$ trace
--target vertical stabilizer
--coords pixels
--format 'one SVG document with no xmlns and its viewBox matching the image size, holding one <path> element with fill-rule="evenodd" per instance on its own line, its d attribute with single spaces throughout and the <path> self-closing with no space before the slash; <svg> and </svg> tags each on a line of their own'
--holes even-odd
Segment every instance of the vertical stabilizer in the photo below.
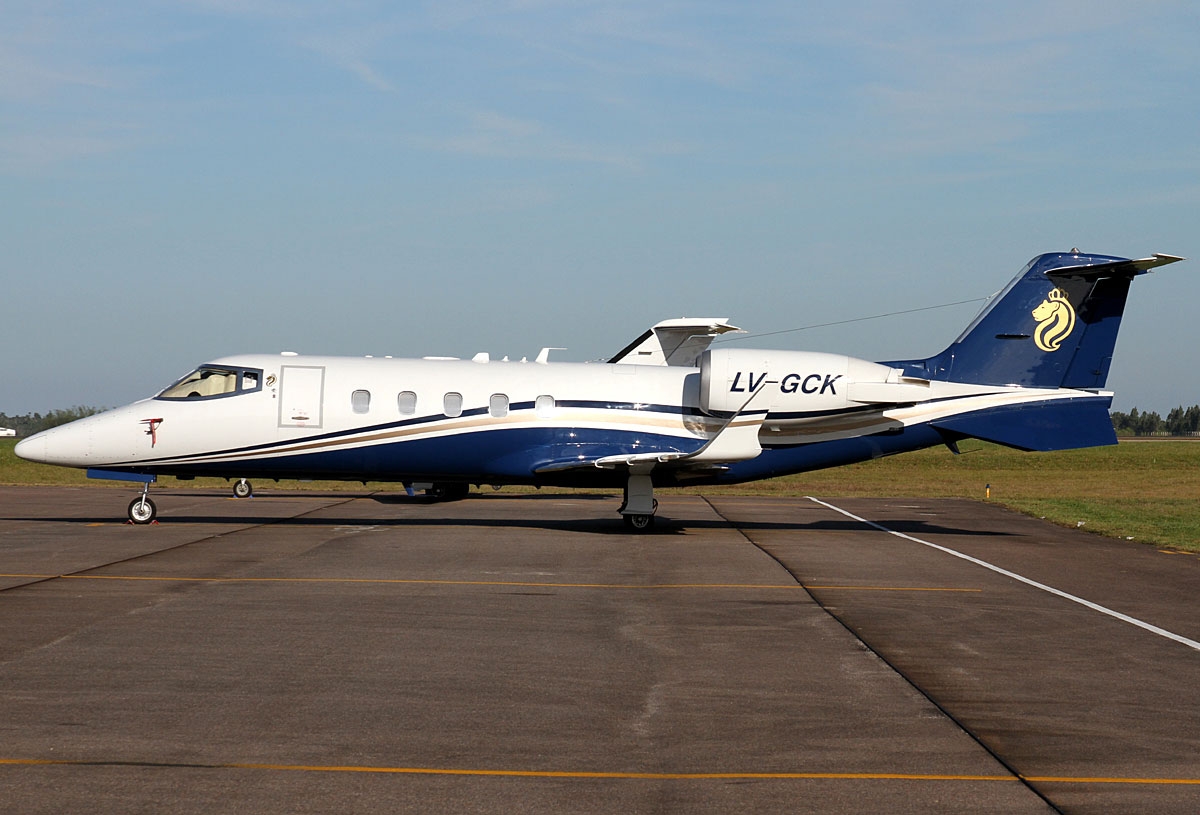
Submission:
<svg viewBox="0 0 1200 815">
<path fill-rule="evenodd" d="M 1135 276 L 1184 258 L 1160 254 L 1137 260 L 1075 252 L 1044 254 L 1033 259 L 990 303 L 955 342 L 940 354 L 925 360 L 894 364 L 904 366 L 906 375 L 941 380 L 989 385 L 1049 388 L 1101 389 L 1105 384 L 1130 283 Z"/>
</svg>

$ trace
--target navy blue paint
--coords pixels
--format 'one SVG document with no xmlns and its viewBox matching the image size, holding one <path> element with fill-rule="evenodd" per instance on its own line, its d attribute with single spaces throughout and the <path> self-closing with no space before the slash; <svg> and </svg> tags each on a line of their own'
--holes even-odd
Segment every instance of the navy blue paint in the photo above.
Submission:
<svg viewBox="0 0 1200 815">
<path fill-rule="evenodd" d="M 1017 405 L 991 408 L 941 419 L 932 423 L 934 427 L 960 436 L 977 438 L 1029 451 L 1048 451 L 1115 444 L 1117 440 L 1108 411 L 1112 399 L 1105 397 L 1089 397 L 1036 405 Z"/>
<path fill-rule="evenodd" d="M 757 458 L 733 464 L 725 472 L 699 482 L 686 480 L 681 483 L 738 483 L 827 468 L 874 459 L 942 444 L 945 440 L 937 430 L 927 425 L 910 426 L 899 433 L 884 433 L 841 440 L 821 442 L 793 447 L 764 450 Z"/>
<path fill-rule="evenodd" d="M 153 474 L 104 469 L 90 468 L 86 470 L 86 476 L 91 479 L 114 480 L 144 483 L 152 483 L 156 481 L 156 476 Z"/>
<path fill-rule="evenodd" d="M 1108 256 L 1052 253 L 1035 257 L 983 314 L 973 327 L 941 353 L 928 359 L 882 363 L 905 369 L 907 374 L 948 381 L 1046 388 L 1100 388 L 1104 386 L 1131 278 L 1137 272 L 1121 264 L 1127 259 Z M 1065 290 L 1078 318 L 1072 332 L 1059 350 L 1047 353 L 1036 346 L 1033 336 L 1037 323 L 1031 314 L 1055 287 Z M 1110 276 L 1098 279 L 1085 271 L 1088 266 L 1103 265 Z"/>
<path fill-rule="evenodd" d="M 359 448 L 299 453 L 295 455 L 217 463 L 161 465 L 154 468 L 160 473 L 277 478 L 319 478 L 365 480 L 457 480 L 490 483 L 555 483 L 579 480 L 576 474 L 561 476 L 557 482 L 535 476 L 536 468 L 568 461 L 590 461 L 607 456 L 655 452 L 693 453 L 705 440 L 639 432 L 558 428 L 519 428 L 461 433 L 435 438 L 401 440 Z M 584 469 L 586 483 L 614 483 L 612 472 L 592 467 Z"/>
</svg>

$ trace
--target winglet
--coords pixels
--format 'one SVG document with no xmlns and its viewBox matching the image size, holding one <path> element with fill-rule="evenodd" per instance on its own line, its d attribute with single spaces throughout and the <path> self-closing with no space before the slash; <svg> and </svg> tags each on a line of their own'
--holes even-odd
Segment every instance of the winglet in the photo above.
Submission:
<svg viewBox="0 0 1200 815">
<path fill-rule="evenodd" d="M 681 318 L 662 321 L 650 328 L 610 359 L 608 363 L 694 367 L 698 358 L 709 346 L 715 337 L 728 332 L 742 333 L 742 329 L 730 325 L 726 318 Z"/>
</svg>

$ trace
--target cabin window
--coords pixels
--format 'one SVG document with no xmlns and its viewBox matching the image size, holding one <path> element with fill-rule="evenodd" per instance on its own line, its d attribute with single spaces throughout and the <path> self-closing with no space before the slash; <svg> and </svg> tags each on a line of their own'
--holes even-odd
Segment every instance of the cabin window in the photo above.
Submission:
<svg viewBox="0 0 1200 815">
<path fill-rule="evenodd" d="M 460 416 L 462 412 L 463 402 L 463 398 L 461 394 L 456 392 L 449 392 L 444 395 L 443 403 L 444 407 L 444 414 L 451 418 Z"/>
<path fill-rule="evenodd" d="M 538 418 L 552 418 L 555 406 L 555 400 L 553 396 L 547 395 L 539 395 L 535 401 L 535 413 Z"/>
<path fill-rule="evenodd" d="M 371 395 L 368 390 L 359 389 L 354 391 L 351 396 L 351 404 L 353 412 L 357 414 L 365 414 L 369 412 L 370 407 Z"/>
<path fill-rule="evenodd" d="M 507 416 L 509 411 L 509 397 L 505 394 L 498 393 L 491 396 L 489 402 L 489 414 L 495 418 L 502 418 Z"/>
<path fill-rule="evenodd" d="M 414 391 L 403 391 L 398 394 L 397 403 L 399 413 L 403 416 L 410 416 L 416 414 L 417 396 Z"/>
</svg>

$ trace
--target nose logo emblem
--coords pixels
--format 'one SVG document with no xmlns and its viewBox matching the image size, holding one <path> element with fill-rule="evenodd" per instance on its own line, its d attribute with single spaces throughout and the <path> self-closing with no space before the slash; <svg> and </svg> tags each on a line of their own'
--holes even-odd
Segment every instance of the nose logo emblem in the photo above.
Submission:
<svg viewBox="0 0 1200 815">
<path fill-rule="evenodd" d="M 164 420 L 161 418 L 142 419 L 140 423 L 148 425 L 148 429 L 144 432 L 151 437 L 152 447 L 156 446 L 157 440 L 157 430 Z"/>
</svg>

